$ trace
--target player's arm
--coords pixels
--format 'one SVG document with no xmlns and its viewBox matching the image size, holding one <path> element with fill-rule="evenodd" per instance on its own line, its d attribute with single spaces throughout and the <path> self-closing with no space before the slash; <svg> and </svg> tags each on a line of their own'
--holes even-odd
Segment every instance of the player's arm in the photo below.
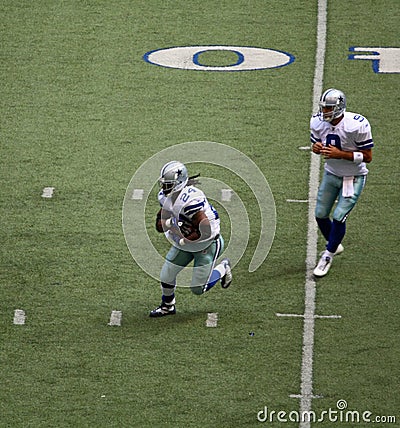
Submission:
<svg viewBox="0 0 400 428">
<path fill-rule="evenodd" d="M 315 126 L 315 123 L 316 119 L 319 123 L 320 121 L 321 120 L 317 119 L 318 115 L 314 115 L 316 116 L 313 116 L 310 122 L 310 136 L 311 148 L 312 152 L 316 154 L 320 154 L 320 152 L 323 146 L 319 133 Z"/>
<path fill-rule="evenodd" d="M 157 214 L 156 219 L 156 230 L 161 233 L 164 232 L 163 227 L 162 213 L 162 209 L 160 209 Z"/>
<path fill-rule="evenodd" d="M 161 233 L 165 232 L 169 229 L 175 228 L 178 232 L 179 230 L 178 224 L 177 220 L 172 217 L 170 212 L 161 208 L 158 212 L 156 218 L 156 230 Z"/>
<path fill-rule="evenodd" d="M 321 154 L 321 150 L 323 149 L 323 144 L 321 142 L 317 142 L 312 144 L 312 149 L 313 153 L 317 154 Z"/>
<path fill-rule="evenodd" d="M 355 151 L 356 152 L 350 151 L 345 151 L 341 150 L 335 146 L 331 145 L 321 148 L 320 152 L 326 159 L 330 158 L 337 159 L 344 159 L 352 162 L 359 163 L 363 162 L 370 163 L 372 160 L 372 149 L 366 149 Z"/>
<path fill-rule="evenodd" d="M 370 163 L 372 160 L 372 149 L 366 149 L 364 150 L 360 150 L 361 153 L 363 153 L 363 161 L 367 163 Z"/>
</svg>

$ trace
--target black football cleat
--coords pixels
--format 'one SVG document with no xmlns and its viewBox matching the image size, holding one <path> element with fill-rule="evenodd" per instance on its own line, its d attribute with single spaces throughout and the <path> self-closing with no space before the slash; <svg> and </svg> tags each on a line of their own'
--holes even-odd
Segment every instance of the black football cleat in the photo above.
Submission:
<svg viewBox="0 0 400 428">
<path fill-rule="evenodd" d="M 176 314 L 176 309 L 174 304 L 170 305 L 169 305 L 164 302 L 162 302 L 159 306 L 150 312 L 149 316 L 154 318 L 161 317 L 169 315 L 173 315 Z"/>
</svg>

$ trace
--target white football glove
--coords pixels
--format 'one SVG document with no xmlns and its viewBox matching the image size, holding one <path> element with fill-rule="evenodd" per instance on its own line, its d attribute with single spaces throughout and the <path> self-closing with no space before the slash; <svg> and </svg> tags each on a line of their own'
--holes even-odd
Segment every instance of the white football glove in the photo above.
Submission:
<svg viewBox="0 0 400 428">
<path fill-rule="evenodd" d="M 170 217 L 165 221 L 165 225 L 168 229 L 169 228 L 176 226 L 174 227 L 179 227 L 178 224 L 178 220 L 174 217 Z"/>
</svg>

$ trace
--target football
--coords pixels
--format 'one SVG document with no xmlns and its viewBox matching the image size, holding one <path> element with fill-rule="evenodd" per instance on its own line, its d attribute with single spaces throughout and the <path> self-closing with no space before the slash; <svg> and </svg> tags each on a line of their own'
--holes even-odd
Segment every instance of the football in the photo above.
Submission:
<svg viewBox="0 0 400 428">
<path fill-rule="evenodd" d="M 179 227 L 181 232 L 184 237 L 187 237 L 195 232 L 200 236 L 199 231 L 194 226 L 191 222 L 185 220 L 183 221 L 179 221 L 178 224 Z"/>
</svg>

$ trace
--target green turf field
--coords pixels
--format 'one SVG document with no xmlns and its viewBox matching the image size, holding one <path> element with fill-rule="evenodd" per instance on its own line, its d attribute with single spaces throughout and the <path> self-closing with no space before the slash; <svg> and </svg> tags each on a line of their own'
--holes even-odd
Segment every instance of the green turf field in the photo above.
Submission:
<svg viewBox="0 0 400 428">
<path fill-rule="evenodd" d="M 141 1 L 127 0 L 15 1 L 3 0 L 0 9 L 1 96 L 0 363 L 0 427 L 203 427 L 226 428 L 268 426 L 299 427 L 298 421 L 260 423 L 256 414 L 266 406 L 273 411 L 298 412 L 302 364 L 303 322 L 302 318 L 276 317 L 276 313 L 303 314 L 308 220 L 308 203 L 286 201 L 308 199 L 310 152 L 298 148 L 309 145 L 309 119 L 311 115 L 317 30 L 317 1 L 306 0 Z M 373 423 L 373 427 L 400 426 L 399 255 L 398 213 L 399 203 L 398 107 L 400 103 L 400 73 L 374 73 L 371 61 L 348 60 L 351 46 L 399 47 L 399 4 L 397 0 L 347 2 L 343 0 L 328 0 L 324 87 L 339 87 L 348 97 L 348 110 L 364 114 L 371 123 L 375 146 L 367 187 L 348 221 L 344 254 L 337 258 L 328 276 L 317 281 L 316 314 L 342 316 L 338 319 L 316 319 L 312 409 L 318 413 L 336 407 L 337 400 L 346 400 L 349 410 L 372 412 L 372 416 L 396 416 L 396 423 Z M 261 226 L 256 199 L 242 181 L 225 170 L 201 163 L 189 166 L 190 174 L 199 172 L 235 186 L 248 211 L 251 226 L 249 246 L 234 271 L 234 282 L 227 291 L 217 287 L 200 298 L 181 288 L 177 292 L 177 316 L 154 320 L 147 315 L 160 301 L 160 285 L 134 262 L 126 245 L 121 221 L 125 192 L 135 171 L 152 156 L 175 144 L 206 140 L 226 145 L 247 155 L 265 175 L 274 197 L 276 212 L 275 238 L 269 256 L 256 272 L 247 272 Z M 290 53 L 295 61 L 281 68 L 236 72 L 193 71 L 156 66 L 143 60 L 145 53 L 168 47 L 212 45 L 260 47 Z M 151 240 L 163 253 L 168 247 L 153 226 L 158 207 L 154 188 L 146 210 L 146 227 Z M 205 66 L 228 66 L 237 59 L 232 52 L 207 51 L 198 57 Z M 311 426 L 366 427 L 372 423 L 325 422 Z M 230 236 L 229 213 L 220 205 L 225 239 Z M 109 326 L 111 310 L 122 311 L 122 326 Z M 25 325 L 13 325 L 14 310 L 25 310 Z M 206 328 L 207 313 L 218 313 L 218 328 Z M 54 196 L 48 199 L 41 197 L 44 187 L 54 187 Z M 159 169 L 150 172 L 157 181 Z"/>
</svg>

